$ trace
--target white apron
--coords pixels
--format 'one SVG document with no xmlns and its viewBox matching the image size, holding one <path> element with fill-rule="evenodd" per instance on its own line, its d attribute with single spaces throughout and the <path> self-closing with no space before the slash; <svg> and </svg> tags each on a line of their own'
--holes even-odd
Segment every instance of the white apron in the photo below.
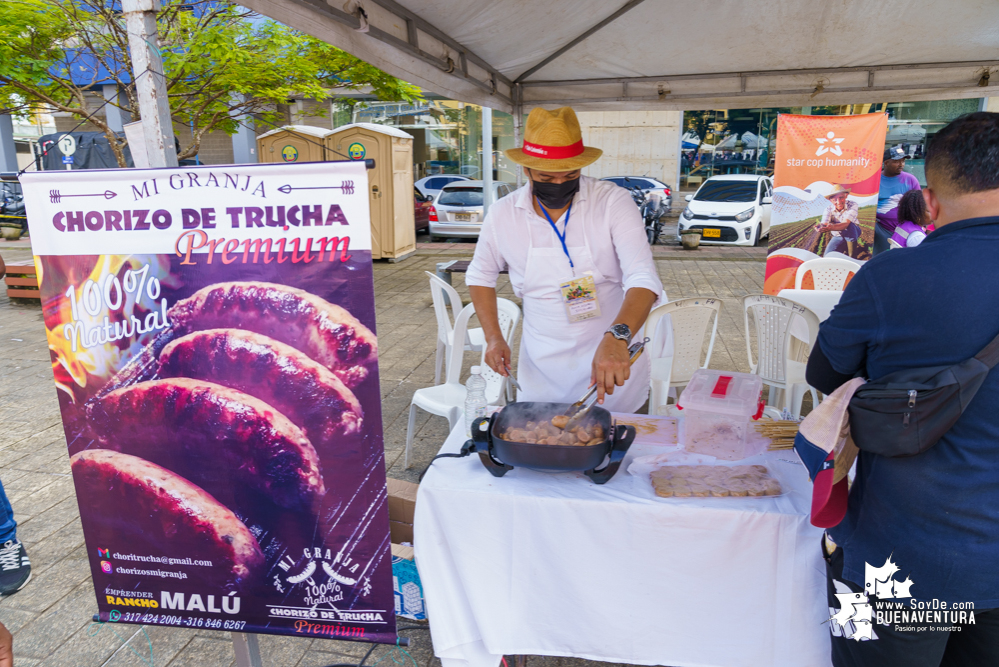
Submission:
<svg viewBox="0 0 999 667">
<path fill-rule="evenodd" d="M 622 284 L 607 280 L 593 262 L 588 236 L 583 225 L 584 246 L 572 246 L 568 248 L 574 264 L 576 278 L 591 270 L 595 282 L 601 315 L 595 318 L 570 324 L 561 296 L 560 283 L 574 275 L 561 245 L 547 248 L 534 246 L 529 224 L 528 252 L 522 294 L 524 315 L 517 378 L 524 391 L 517 394 L 517 401 L 529 401 L 570 403 L 579 399 L 590 385 L 593 357 L 607 330 L 613 323 L 623 303 L 625 294 Z M 648 397 L 650 382 L 649 355 L 643 354 L 636 361 L 624 386 L 615 387 L 613 395 L 607 395 L 602 407 L 616 412 L 634 412 L 643 406 Z M 609 243 L 604 252 L 614 252 Z"/>
</svg>

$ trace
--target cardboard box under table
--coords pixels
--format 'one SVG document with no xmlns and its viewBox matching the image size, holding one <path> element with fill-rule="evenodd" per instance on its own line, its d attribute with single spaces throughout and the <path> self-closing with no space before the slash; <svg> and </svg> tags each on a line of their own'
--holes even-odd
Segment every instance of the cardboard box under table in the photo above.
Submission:
<svg viewBox="0 0 999 667">
<path fill-rule="evenodd" d="M 415 620 L 427 620 L 421 581 L 415 565 L 414 552 L 412 545 L 413 539 L 413 523 L 418 485 L 400 480 L 389 478 L 387 482 L 388 501 L 392 547 L 392 563 L 395 597 L 395 609 L 396 615 Z"/>
<path fill-rule="evenodd" d="M 438 459 L 423 479 L 416 508 L 415 547 L 427 605 L 434 615 L 431 630 L 435 653 L 447 667 L 497 667 L 502 655 L 551 655 L 639 665 L 792 667 L 829 665 L 830 650 L 824 569 L 819 547 L 822 531 L 810 525 L 810 483 L 804 468 L 787 452 L 767 452 L 740 463 L 761 463 L 779 473 L 787 492 L 780 497 L 657 498 L 649 480 L 625 472 L 634 457 L 660 453 L 664 446 L 636 440 L 617 475 L 604 485 L 594 485 L 581 473 L 545 473 L 517 467 L 501 478 L 494 478 L 476 457 Z M 451 433 L 441 451 L 457 453 L 466 439 L 462 425 Z"/>
</svg>

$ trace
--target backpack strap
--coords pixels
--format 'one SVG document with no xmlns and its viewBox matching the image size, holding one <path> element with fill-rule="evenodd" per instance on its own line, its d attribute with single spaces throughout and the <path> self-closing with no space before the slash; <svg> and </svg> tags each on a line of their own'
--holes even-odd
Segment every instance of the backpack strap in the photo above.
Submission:
<svg viewBox="0 0 999 667">
<path fill-rule="evenodd" d="M 999 334 L 975 356 L 975 358 L 982 362 L 991 369 L 999 363 Z"/>
</svg>

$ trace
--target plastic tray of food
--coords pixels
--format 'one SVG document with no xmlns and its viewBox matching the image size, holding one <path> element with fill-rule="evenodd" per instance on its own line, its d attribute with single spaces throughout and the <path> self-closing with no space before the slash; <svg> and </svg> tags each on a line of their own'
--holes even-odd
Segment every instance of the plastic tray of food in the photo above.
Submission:
<svg viewBox="0 0 999 667">
<path fill-rule="evenodd" d="M 656 496 L 662 498 L 773 498 L 785 495 L 789 487 L 783 482 L 775 467 L 764 463 L 732 463 L 714 460 L 710 457 L 685 455 L 681 451 L 674 454 L 643 456 L 633 460 L 628 469 L 629 473 L 650 484 Z"/>
</svg>

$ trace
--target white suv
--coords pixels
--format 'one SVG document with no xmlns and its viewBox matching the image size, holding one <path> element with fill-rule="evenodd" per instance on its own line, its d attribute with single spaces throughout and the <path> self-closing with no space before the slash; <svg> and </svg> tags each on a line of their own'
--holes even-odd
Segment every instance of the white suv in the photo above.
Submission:
<svg viewBox="0 0 999 667">
<path fill-rule="evenodd" d="M 761 239 L 769 235 L 773 186 L 769 177 L 760 175 L 719 175 L 711 177 L 703 183 L 695 194 L 686 196 L 687 206 L 680 217 L 677 234 L 687 229 L 701 229 L 701 243 L 716 243 L 749 246 L 756 245 Z"/>
</svg>

